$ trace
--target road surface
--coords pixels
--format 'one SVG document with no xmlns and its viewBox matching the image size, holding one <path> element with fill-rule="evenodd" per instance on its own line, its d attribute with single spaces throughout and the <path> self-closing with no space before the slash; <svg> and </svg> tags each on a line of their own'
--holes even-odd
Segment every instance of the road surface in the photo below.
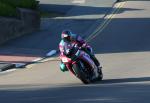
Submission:
<svg viewBox="0 0 150 103">
<path fill-rule="evenodd" d="M 44 63 L 40 63 L 30 68 L 26 69 L 21 69 L 11 73 L 5 74 L 0 77 L 0 102 L 3 103 L 71 103 L 120 103 L 149 103 L 150 93 L 150 62 L 150 40 L 149 30 L 150 24 L 150 1 L 127 1 L 123 7 L 119 11 L 103 31 L 97 36 L 90 41 L 90 43 L 95 50 L 96 56 L 103 65 L 104 79 L 102 82 L 98 82 L 93 84 L 84 85 L 77 79 L 67 72 L 63 73 L 59 70 L 58 61 L 49 61 Z"/>
</svg>

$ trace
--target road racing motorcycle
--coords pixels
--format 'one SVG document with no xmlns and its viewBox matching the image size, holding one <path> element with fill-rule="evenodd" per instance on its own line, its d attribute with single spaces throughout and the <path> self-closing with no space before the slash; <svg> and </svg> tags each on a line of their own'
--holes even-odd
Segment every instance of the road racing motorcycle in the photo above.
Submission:
<svg viewBox="0 0 150 103">
<path fill-rule="evenodd" d="M 65 64 L 66 68 L 71 72 L 85 84 L 88 84 L 94 81 L 101 81 L 103 77 L 102 68 L 103 67 L 97 67 L 94 62 L 86 52 L 80 47 L 76 44 L 72 44 L 72 45 L 64 49 L 64 54 L 66 55 L 60 55 L 60 57 L 61 61 Z"/>
</svg>

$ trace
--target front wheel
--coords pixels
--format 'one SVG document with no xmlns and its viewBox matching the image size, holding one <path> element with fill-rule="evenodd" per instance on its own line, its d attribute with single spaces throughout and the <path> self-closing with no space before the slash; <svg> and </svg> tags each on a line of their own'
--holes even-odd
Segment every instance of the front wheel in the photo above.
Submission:
<svg viewBox="0 0 150 103">
<path fill-rule="evenodd" d="M 82 70 L 86 68 L 82 68 L 81 64 L 79 63 L 78 63 L 73 65 L 73 69 L 75 73 L 76 77 L 77 77 L 85 84 L 89 84 L 90 83 L 90 79 L 88 78 L 88 74 L 87 74 Z"/>
</svg>

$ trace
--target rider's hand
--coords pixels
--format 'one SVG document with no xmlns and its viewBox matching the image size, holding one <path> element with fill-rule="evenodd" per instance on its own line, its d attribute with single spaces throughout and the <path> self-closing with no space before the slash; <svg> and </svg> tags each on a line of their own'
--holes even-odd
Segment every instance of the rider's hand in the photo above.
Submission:
<svg viewBox="0 0 150 103">
<path fill-rule="evenodd" d="M 68 50 L 67 48 L 66 53 L 69 54 L 71 50 L 69 48 Z"/>
<path fill-rule="evenodd" d="M 83 45 L 82 43 L 82 48 L 86 48 L 87 44 L 85 42 Z"/>
</svg>

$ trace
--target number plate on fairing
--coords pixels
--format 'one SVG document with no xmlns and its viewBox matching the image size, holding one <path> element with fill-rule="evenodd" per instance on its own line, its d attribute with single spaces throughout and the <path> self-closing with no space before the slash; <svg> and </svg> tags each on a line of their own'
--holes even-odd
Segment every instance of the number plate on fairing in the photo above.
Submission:
<svg viewBox="0 0 150 103">
<path fill-rule="evenodd" d="M 62 58 L 62 62 L 68 62 L 68 59 L 66 58 Z"/>
</svg>

